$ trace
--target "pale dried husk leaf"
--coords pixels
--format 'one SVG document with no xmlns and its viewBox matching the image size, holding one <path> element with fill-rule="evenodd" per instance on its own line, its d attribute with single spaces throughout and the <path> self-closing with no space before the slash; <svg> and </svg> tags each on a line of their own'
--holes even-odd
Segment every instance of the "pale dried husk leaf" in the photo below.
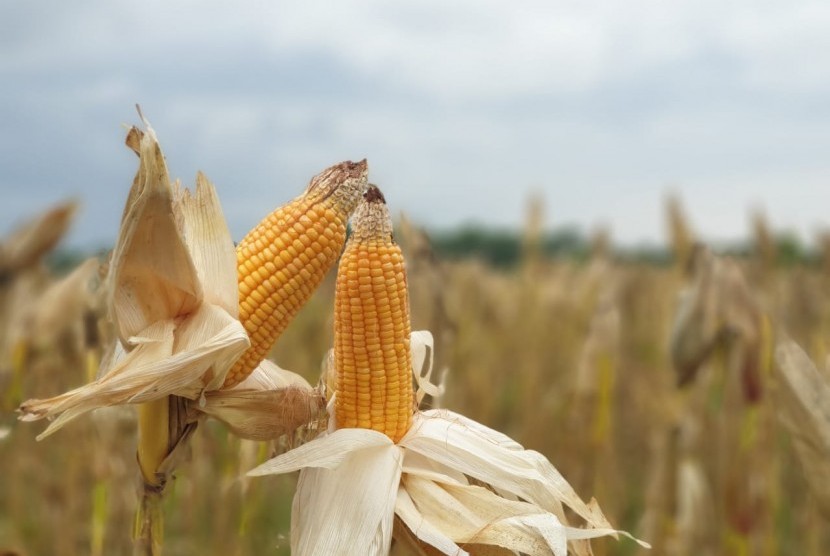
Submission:
<svg viewBox="0 0 830 556">
<path fill-rule="evenodd" d="M 252 373 L 241 382 L 226 392 L 231 392 L 245 390 L 275 390 L 289 387 L 312 388 L 306 379 L 300 375 L 291 371 L 282 368 L 273 361 L 266 359 L 261 362 Z"/>
<path fill-rule="evenodd" d="M 101 379 L 59 396 L 45 400 L 31 400 L 21 405 L 22 421 L 57 417 L 37 439 L 43 438 L 62 428 L 67 422 L 90 410 L 111 405 L 142 403 L 173 395 L 194 399 L 199 397 L 206 387 L 204 377 L 211 368 L 239 356 L 248 344 L 247 334 L 241 324 L 222 310 L 212 305 L 203 305 L 182 325 L 178 326 L 174 320 L 165 320 L 153 324 L 139 335 L 128 340 L 133 348 Z"/>
<path fill-rule="evenodd" d="M 406 475 L 404 479 L 404 487 L 418 513 L 414 514 L 411 507 L 407 513 L 398 512 L 410 529 L 422 540 L 420 523 L 429 522 L 432 527 L 427 532 L 427 536 L 434 536 L 437 531 L 447 540 L 441 541 L 443 551 L 452 546 L 445 541 L 449 540 L 456 544 L 482 544 L 495 545 L 529 554 L 554 554 L 564 556 L 567 552 L 567 539 L 563 526 L 552 513 L 540 512 L 540 508 L 529 503 L 507 500 L 480 486 L 439 483 L 413 475 Z"/>
<path fill-rule="evenodd" d="M 416 405 L 420 406 L 423 400 L 428 395 L 435 398 L 442 397 L 445 391 L 444 380 L 446 372 L 444 372 L 437 382 L 432 382 L 432 378 L 434 358 L 434 340 L 430 331 L 425 330 L 411 332 L 410 345 L 413 375 L 416 383 L 415 395 Z"/>
<path fill-rule="evenodd" d="M 812 494 L 823 514 L 830 519 L 830 382 L 816 367 L 804 351 L 792 341 L 785 341 L 779 345 L 776 352 L 777 368 L 780 385 L 776 392 L 779 403 L 779 417 L 793 437 L 797 455 L 803 467 Z"/>
<path fill-rule="evenodd" d="M 467 555 L 467 551 L 461 548 L 438 527 L 425 518 L 416 506 L 406 488 L 399 488 L 397 494 L 395 513 L 405 527 L 404 539 L 408 544 L 417 546 L 422 543 L 435 548 L 442 554 Z M 396 530 L 396 540 L 401 540 Z"/>
<path fill-rule="evenodd" d="M 108 304 L 120 340 L 126 345 L 128 339 L 157 322 L 187 314 L 195 310 L 202 301 L 203 291 L 196 268 L 180 231 L 182 216 L 173 210 L 173 192 L 164 158 L 152 128 L 148 128 L 146 132 L 134 131 L 140 138 L 139 169 L 130 192 L 110 264 L 109 287 L 111 298 Z"/>
<path fill-rule="evenodd" d="M 410 431 L 399 444 L 407 450 L 404 467 L 405 477 L 418 476 L 446 485 L 457 487 L 453 494 L 457 499 L 464 498 L 467 509 L 472 509 L 472 496 L 485 497 L 480 510 L 473 510 L 476 516 L 493 526 L 493 515 L 487 514 L 488 508 L 499 508 L 497 515 L 512 517 L 492 529 L 492 536 L 469 537 L 446 529 L 455 517 L 448 514 L 431 522 L 454 542 L 461 544 L 492 544 L 531 554 L 560 554 L 561 539 L 567 539 L 576 553 L 589 554 L 591 549 L 580 541 L 603 536 L 630 535 L 612 528 L 594 499 L 586 505 L 544 456 L 536 452 L 524 449 L 508 437 L 462 416 L 445 410 L 432 410 L 418 415 Z M 585 520 L 588 529 L 569 528 L 563 510 L 563 503 Z M 491 488 L 469 491 L 467 481 L 452 476 L 453 472 L 466 475 Z M 425 459 L 410 467 L 412 454 L 418 454 Z M 425 469 L 424 460 L 431 462 L 431 467 Z M 445 499 L 440 505 L 448 506 Z"/>
<path fill-rule="evenodd" d="M 325 409 L 325 399 L 319 390 L 313 388 L 299 375 L 280 368 L 273 362 L 265 360 L 241 383 L 229 390 L 219 390 L 207 393 L 203 403 L 198 405 L 198 410 L 225 423 L 234 434 L 246 439 L 264 441 L 276 439 L 297 429 L 321 417 Z"/>
<path fill-rule="evenodd" d="M 447 554 L 465 554 L 460 545 L 493 545 L 530 554 L 566 554 L 569 543 L 576 554 L 590 553 L 584 541 L 598 536 L 617 536 L 595 503 L 584 504 L 550 464 L 539 454 L 525 449 L 504 435 L 450 412 L 438 410 L 417 415 L 412 429 L 396 447 L 380 432 L 362 429 L 339 429 L 268 461 L 249 473 L 250 477 L 302 470 L 292 516 L 292 552 L 299 554 L 378 554 L 379 547 L 386 546 L 385 533 L 392 517 L 379 511 L 388 504 L 390 491 L 395 492 L 395 512 L 417 539 Z M 589 527 L 581 529 L 566 526 L 562 502 L 583 516 Z M 371 509 L 355 521 L 354 499 Z M 387 478 L 402 473 L 401 483 L 388 484 Z M 468 476 L 488 487 L 469 483 Z"/>
<path fill-rule="evenodd" d="M 563 502 L 594 528 L 612 529 L 605 516 L 584 503 L 564 478 L 542 454 L 524 448 L 509 437 L 461 415 L 447 410 L 429 410 L 418 415 L 406 436 L 400 441 L 400 445 L 471 477 L 530 502 L 557 516 L 563 523 L 567 523 L 562 506 Z"/>
<path fill-rule="evenodd" d="M 272 459 L 248 473 L 249 476 L 284 473 L 301 470 L 292 508 L 291 545 L 293 555 L 347 555 L 352 554 L 387 555 L 391 544 L 395 499 L 400 480 L 402 452 L 387 436 L 376 431 L 361 429 L 340 429 Z"/>
<path fill-rule="evenodd" d="M 181 213 L 181 232 L 204 292 L 204 301 L 222 307 L 231 317 L 238 318 L 237 259 L 235 249 L 214 187 L 203 173 L 197 173 L 195 193 L 191 193 L 188 189 L 176 188 L 175 209 Z"/>
</svg>

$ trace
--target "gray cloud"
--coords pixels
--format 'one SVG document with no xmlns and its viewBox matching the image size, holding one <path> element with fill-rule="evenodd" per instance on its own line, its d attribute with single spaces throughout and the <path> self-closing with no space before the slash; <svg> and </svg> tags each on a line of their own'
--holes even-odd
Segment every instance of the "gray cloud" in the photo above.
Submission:
<svg viewBox="0 0 830 556">
<path fill-rule="evenodd" d="M 816 2 L 723 3 L 686 1 L 669 4 L 640 0 L 620 4 L 610 1 L 589 3 L 405 2 L 228 4 L 219 2 L 146 3 L 18 3 L 0 8 L 5 31 L 0 36 L 0 229 L 60 198 L 75 195 L 85 207 L 70 239 L 73 244 L 87 246 L 111 243 L 136 161 L 123 145 L 123 124 L 138 121 L 132 105 L 138 101 L 158 132 L 174 175 L 189 183 L 200 168 L 217 184 L 233 234 L 238 239 L 262 214 L 299 192 L 315 172 L 341 159 L 369 157 L 373 179 L 382 185 L 392 206 L 433 227 L 469 221 L 519 226 L 529 190 L 543 191 L 552 223 L 609 224 L 621 241 L 657 240 L 662 234 L 661 194 L 670 184 L 682 193 L 700 230 L 718 238 L 744 235 L 747 209 L 765 203 L 774 223 L 807 232 L 826 221 L 823 207 L 830 205 L 828 146 L 830 67 L 830 8 Z"/>
</svg>

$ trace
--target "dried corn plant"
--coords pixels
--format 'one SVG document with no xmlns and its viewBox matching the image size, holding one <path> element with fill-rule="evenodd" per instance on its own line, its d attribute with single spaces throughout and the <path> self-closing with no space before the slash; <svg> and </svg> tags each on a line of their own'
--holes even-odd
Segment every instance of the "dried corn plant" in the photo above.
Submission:
<svg viewBox="0 0 830 556">
<path fill-rule="evenodd" d="M 252 379 L 234 391 L 213 396 L 209 404 L 205 394 L 236 384 L 239 374 L 230 382 L 225 378 L 251 343 L 243 325 L 237 318 L 240 296 L 248 282 L 237 281 L 236 256 L 213 186 L 199 173 L 194 194 L 171 182 L 154 132 L 145 121 L 146 132 L 132 127 L 126 142 L 139 156 L 139 169 L 129 195 L 108 276 L 109 307 L 121 348 L 94 382 L 54 398 L 28 401 L 21 405 L 23 420 L 54 419 L 41 438 L 60 429 L 69 421 L 96 408 L 130 404 L 138 405 L 138 461 L 142 478 L 141 500 L 136 520 L 136 552 L 156 555 L 161 549 L 161 500 L 170 477 L 183 456 L 201 415 L 200 407 L 209 407 L 212 415 L 229 423 L 233 431 L 261 439 L 266 433 L 282 434 L 320 411 L 323 400 L 304 380 L 278 368 L 251 366 L 244 371 Z M 325 189 L 331 182 L 324 178 L 311 184 Z M 277 404 L 286 408 L 278 415 L 266 410 Z M 251 333 L 256 346 L 259 334 L 255 326 Z M 240 411 L 240 407 L 255 408 L 259 413 Z"/>
<path fill-rule="evenodd" d="M 411 334 L 407 281 L 401 249 L 392 238 L 392 224 L 382 193 L 371 185 L 352 222 L 353 231 L 339 265 L 335 301 L 333 376 L 325 381 L 334 383 L 328 433 L 256 468 L 250 475 L 280 474 L 300 470 L 300 478 L 292 509 L 291 549 L 293 554 L 389 554 L 396 518 L 408 541 L 445 554 L 463 554 L 493 547 L 534 554 L 590 554 L 588 539 L 616 534 L 594 500 L 587 505 L 543 455 L 526 449 L 508 437 L 449 410 L 417 411 L 412 372 L 422 388 L 430 388 L 421 372 L 423 361 L 413 361 L 413 354 L 430 354 L 432 346 L 416 345 L 429 336 Z M 564 507 L 574 512 L 585 524 L 584 528 L 570 526 Z"/>
<path fill-rule="evenodd" d="M 787 554 L 824 555 L 830 540 L 821 494 L 820 448 L 821 397 L 824 368 L 830 334 L 830 286 L 826 252 L 819 264 L 795 264 L 778 256 L 774 228 L 756 226 L 756 249 L 748 256 L 702 264 L 683 208 L 674 200 L 674 267 L 615 258 L 609 237 L 597 241 L 590 260 L 551 257 L 534 250 L 533 219 L 529 217 L 523 257 L 516 267 L 496 268 L 476 260 L 443 260 L 424 232 L 409 222 L 399 226 L 410 291 L 413 327 L 434 330 L 434 351 L 426 334 L 412 333 L 414 367 L 434 356 L 437 382 L 448 367 L 444 395 L 425 378 L 415 382 L 419 409 L 416 424 L 438 404 L 466 417 L 452 426 L 486 436 L 502 430 L 521 447 L 544 454 L 583 496 L 598 498 L 609 521 L 653 543 L 654 550 L 642 554 Z M 290 515 L 296 480 L 291 476 L 250 479 L 244 474 L 277 454 L 300 456 L 327 433 L 325 419 L 275 441 L 265 439 L 290 429 L 320 408 L 292 399 L 291 385 L 304 389 L 317 380 L 320 359 L 333 344 L 336 279 L 332 272 L 313 287 L 300 288 L 302 309 L 284 308 L 286 321 L 270 354 L 282 367 L 302 371 L 302 379 L 267 362 L 232 389 L 198 389 L 186 403 L 186 422 L 200 421 L 186 445 L 192 456 L 167 485 L 164 500 L 165 550 L 171 554 L 289 554 L 291 540 Z M 65 556 L 130 553 L 135 504 L 136 411 L 131 406 L 98 409 L 41 444 L 7 412 L 0 415 L 0 496 L 0 552 Z M 85 372 L 101 360 L 100 382 L 130 354 L 106 319 L 109 280 L 80 286 L 93 263 L 78 268 L 75 275 L 55 276 L 43 260 L 74 214 L 70 207 L 15 235 L 25 247 L 12 256 L 4 239 L 0 283 L 0 394 L 8 411 L 27 393 L 44 398 L 83 384 Z M 416 506 L 427 521 L 440 521 L 449 504 L 462 504 L 474 524 L 491 508 L 502 508 L 492 491 L 465 474 L 468 492 L 488 498 L 486 508 L 456 488 L 438 491 L 420 476 L 401 480 L 423 507 Z M 278 253 L 299 239 L 316 213 L 301 200 L 264 221 L 260 242 Z M 240 301 L 238 276 L 251 276 L 247 327 L 265 306 L 280 305 L 263 278 L 273 274 L 279 261 L 262 257 L 251 270 L 240 266 L 239 249 L 226 274 L 238 280 L 227 297 Z M 391 524 L 395 554 L 437 554 L 415 535 L 410 507 L 410 526 L 399 516 Z M 591 543 L 595 555 L 621 556 L 639 551 L 631 541 L 596 540 Z M 50 309 L 74 281 L 84 294 L 67 303 L 66 317 Z M 773 331 L 803 347 L 803 353 L 786 341 L 780 344 L 777 368 L 768 360 Z M 458 539 L 484 538 L 484 528 L 451 531 Z M 339 231 L 335 207 L 329 204 L 322 212 Z M 476 554 L 508 553 L 478 543 Z M 405 435 L 396 446 L 414 458 Z M 268 353 L 271 334 L 261 333 L 262 351 Z M 132 147 L 141 153 L 141 137 L 134 133 Z M 440 431 L 442 451 L 448 434 L 456 438 L 454 431 Z M 289 222 L 297 236 L 281 238 Z M 564 510 L 570 523 L 581 522 L 574 512 Z M 684 289 L 687 301 L 680 311 L 677 301 Z M 679 376 L 687 376 L 683 389 L 674 384 Z M 504 523 L 487 534 L 501 535 Z"/>
</svg>

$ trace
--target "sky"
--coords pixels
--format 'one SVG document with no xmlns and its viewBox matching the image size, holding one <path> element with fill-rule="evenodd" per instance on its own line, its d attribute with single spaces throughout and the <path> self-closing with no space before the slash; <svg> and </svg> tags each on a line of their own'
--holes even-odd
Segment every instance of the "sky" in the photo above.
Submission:
<svg viewBox="0 0 830 556">
<path fill-rule="evenodd" d="M 77 198 L 83 205 L 68 239 L 68 246 L 90 248 L 111 245 L 137 162 L 123 143 L 127 125 L 137 124 L 136 102 L 156 130 L 173 176 L 191 185 L 200 169 L 215 183 L 233 236 L 237 240 L 266 213 L 300 193 L 313 175 L 339 160 L 369 158 L 370 179 L 384 190 L 390 209 L 432 229 L 444 229 L 469 223 L 521 229 L 529 197 L 536 192 L 545 201 L 546 227 L 575 226 L 584 231 L 606 226 L 619 244 L 659 243 L 666 239 L 663 205 L 668 191 L 680 195 L 693 226 L 704 239 L 726 241 L 748 237 L 750 211 L 762 210 L 776 229 L 791 230 L 807 241 L 830 223 L 830 3 L 779 0 L 745 1 L 674 0 L 496 2 L 480 0 L 293 2 L 162 1 L 123 2 L 92 0 L 81 3 L 58 1 L 0 3 L 0 234 L 60 199 Z"/>
</svg>

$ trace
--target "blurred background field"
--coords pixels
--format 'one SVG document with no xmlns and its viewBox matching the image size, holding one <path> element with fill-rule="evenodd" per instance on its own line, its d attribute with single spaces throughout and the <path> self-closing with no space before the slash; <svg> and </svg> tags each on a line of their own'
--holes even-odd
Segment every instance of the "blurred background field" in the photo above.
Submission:
<svg viewBox="0 0 830 556">
<path fill-rule="evenodd" d="M 609 235 L 544 234 L 542 199 L 532 199 L 522 233 L 483 230 L 428 234 L 404 217 L 396 233 L 407 257 L 414 329 L 428 328 L 436 336 L 436 368 L 448 370 L 446 396 L 434 402 L 502 431 L 549 458 L 584 498 L 595 496 L 613 523 L 652 543 L 655 554 L 827 554 L 830 531 L 822 515 L 823 493 L 811 487 L 790 432 L 777 416 L 788 411 L 773 353 L 775 342 L 789 338 L 802 345 L 815 362 L 827 358 L 830 276 L 826 255 L 778 237 L 759 215 L 744 245 L 728 256 L 716 255 L 694 243 L 695 234 L 675 199 L 668 202 L 665 246 L 645 253 L 617 252 Z M 34 441 L 43 424 L 16 423 L 13 410 L 22 399 L 56 394 L 86 381 L 112 341 L 100 296 L 101 256 L 85 262 L 54 247 L 73 217 L 72 204 L 56 208 L 3 241 L 0 385 L 3 407 L 0 443 L 0 549 L 23 555 L 129 554 L 129 533 L 136 498 L 135 421 L 130 410 L 101 411 L 79 420 L 43 442 Z M 276 447 L 237 439 L 211 420 L 195 435 L 190 459 L 179 468 L 165 505 L 167 554 L 237 554 L 286 553 L 293 477 L 242 479 L 244 472 L 265 459 Z M 332 337 L 333 280 L 331 275 L 279 341 L 272 357 L 315 382 Z M 634 542 L 595 541 L 595 554 L 622 555 L 639 553 Z"/>
<path fill-rule="evenodd" d="M 231 234 L 238 241 L 265 213 L 297 194 L 314 173 L 339 160 L 368 158 L 371 179 L 383 189 L 393 214 L 407 213 L 396 229 L 408 260 L 414 327 L 433 330 L 438 369 L 447 369 L 447 394 L 436 402 L 490 426 L 545 454 L 584 497 L 596 496 L 612 523 L 652 543 L 657 555 L 830 555 L 830 378 L 825 365 L 830 342 L 830 180 L 830 4 L 816 0 L 712 0 L 482 1 L 242 2 L 0 2 L 0 329 L 0 555 L 127 555 L 136 495 L 135 418 L 130 411 L 102 411 L 36 443 L 42 423 L 17 423 L 14 410 L 23 399 L 53 395 L 89 381 L 113 344 L 100 287 L 136 160 L 122 142 L 137 102 L 164 138 L 172 176 L 188 178 L 201 169 L 217 187 Z M 286 554 L 293 477 L 244 480 L 241 475 L 278 448 L 239 440 L 210 420 L 201 427 L 165 501 L 167 554 Z M 332 339 L 332 275 L 275 347 L 275 361 L 315 382 Z M 638 555 L 637 546 L 625 540 L 594 543 L 598 555 Z"/>
</svg>

